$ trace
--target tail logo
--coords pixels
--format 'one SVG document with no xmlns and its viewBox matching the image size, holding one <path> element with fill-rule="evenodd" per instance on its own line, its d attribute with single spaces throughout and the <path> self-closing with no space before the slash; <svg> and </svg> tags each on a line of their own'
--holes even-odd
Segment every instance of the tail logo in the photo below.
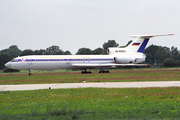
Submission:
<svg viewBox="0 0 180 120">
<path fill-rule="evenodd" d="M 25 62 L 26 62 L 26 59 L 22 58 L 22 61 Z"/>
</svg>

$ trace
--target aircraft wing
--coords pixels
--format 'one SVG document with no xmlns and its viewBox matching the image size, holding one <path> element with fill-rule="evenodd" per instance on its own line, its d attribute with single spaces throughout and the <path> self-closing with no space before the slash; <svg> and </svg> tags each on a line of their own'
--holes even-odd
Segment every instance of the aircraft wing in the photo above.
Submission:
<svg viewBox="0 0 180 120">
<path fill-rule="evenodd" d="M 123 66 L 121 67 L 128 66 L 150 66 L 150 64 L 118 64 L 113 63 L 109 64 L 72 64 L 72 67 L 77 68 L 87 68 L 85 69 L 92 68 L 97 68 L 104 67 L 102 68 L 111 67 L 114 68 L 112 67 Z"/>
</svg>

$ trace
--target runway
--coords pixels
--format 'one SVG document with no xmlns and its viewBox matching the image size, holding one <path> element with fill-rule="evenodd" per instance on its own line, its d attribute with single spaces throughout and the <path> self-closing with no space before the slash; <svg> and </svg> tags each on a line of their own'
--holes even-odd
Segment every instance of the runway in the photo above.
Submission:
<svg viewBox="0 0 180 120">
<path fill-rule="evenodd" d="M 11 91 L 28 90 L 32 90 L 49 89 L 57 89 L 74 88 L 137 88 L 154 87 L 180 87 L 180 81 L 154 81 L 152 82 L 103 82 L 85 83 L 63 83 L 45 84 L 29 84 L 11 85 L 0 85 L 0 91 Z"/>
</svg>

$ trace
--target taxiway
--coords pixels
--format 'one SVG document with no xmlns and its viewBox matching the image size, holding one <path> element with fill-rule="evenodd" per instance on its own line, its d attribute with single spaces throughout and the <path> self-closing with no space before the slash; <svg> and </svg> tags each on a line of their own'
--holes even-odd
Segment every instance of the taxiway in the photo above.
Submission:
<svg viewBox="0 0 180 120">
<path fill-rule="evenodd" d="M 57 89 L 74 88 L 137 88 L 154 87 L 180 87 L 180 81 L 154 81 L 152 82 L 102 82 L 96 83 L 98 82 L 90 83 L 63 83 L 45 84 L 29 84 L 11 85 L 0 85 L 0 91 L 12 91 L 27 90 L 31 90 L 48 89 Z"/>
</svg>

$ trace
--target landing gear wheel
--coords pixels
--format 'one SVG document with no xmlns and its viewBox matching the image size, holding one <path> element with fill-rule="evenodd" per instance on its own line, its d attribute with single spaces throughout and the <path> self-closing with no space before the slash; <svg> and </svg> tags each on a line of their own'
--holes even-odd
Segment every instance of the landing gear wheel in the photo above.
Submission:
<svg viewBox="0 0 180 120">
<path fill-rule="evenodd" d="M 91 74 L 93 72 L 90 71 L 88 72 L 81 72 L 81 74 Z"/>
<path fill-rule="evenodd" d="M 89 71 L 86 71 L 86 69 L 82 69 L 81 75 L 82 74 L 91 74 L 93 72 Z"/>
<path fill-rule="evenodd" d="M 32 73 L 29 73 L 29 76 L 32 76 Z"/>
<path fill-rule="evenodd" d="M 99 72 L 100 73 L 110 73 L 109 70 L 105 71 L 105 70 L 101 68 Z"/>
</svg>

